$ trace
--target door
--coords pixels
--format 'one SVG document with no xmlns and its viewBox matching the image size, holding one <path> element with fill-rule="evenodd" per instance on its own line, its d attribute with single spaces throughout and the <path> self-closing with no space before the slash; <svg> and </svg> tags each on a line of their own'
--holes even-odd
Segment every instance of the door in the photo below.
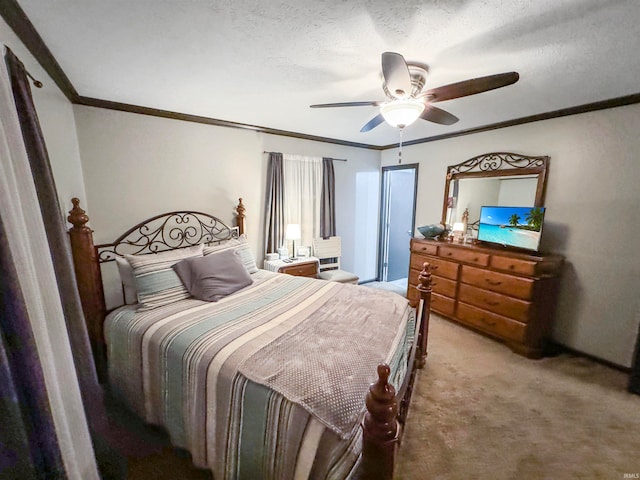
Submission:
<svg viewBox="0 0 640 480">
<path fill-rule="evenodd" d="M 382 167 L 382 186 L 380 238 L 379 281 L 392 281 L 407 278 L 409 269 L 410 249 L 410 240 L 414 231 L 418 168 L 417 164 Z"/>
</svg>

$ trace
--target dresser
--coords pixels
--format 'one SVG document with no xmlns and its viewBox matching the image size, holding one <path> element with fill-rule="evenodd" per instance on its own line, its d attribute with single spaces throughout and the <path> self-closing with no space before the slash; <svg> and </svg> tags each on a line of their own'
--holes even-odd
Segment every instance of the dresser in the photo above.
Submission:
<svg viewBox="0 0 640 480">
<path fill-rule="evenodd" d="M 558 288 L 559 276 L 564 257 L 557 255 L 543 255 L 513 252 L 499 247 L 481 246 L 414 238 L 411 242 L 410 269 L 407 296 L 413 306 L 417 305 L 420 293 L 414 288 L 418 283 L 418 277 L 425 261 L 433 266 L 431 307 L 432 311 L 504 342 L 514 351 L 531 358 L 538 358 L 542 356 L 551 332 Z"/>
<path fill-rule="evenodd" d="M 289 263 L 282 260 L 265 260 L 263 269 L 271 271 L 297 276 L 303 276 L 313 278 L 317 278 L 319 261 L 317 257 L 300 257 Z"/>
</svg>

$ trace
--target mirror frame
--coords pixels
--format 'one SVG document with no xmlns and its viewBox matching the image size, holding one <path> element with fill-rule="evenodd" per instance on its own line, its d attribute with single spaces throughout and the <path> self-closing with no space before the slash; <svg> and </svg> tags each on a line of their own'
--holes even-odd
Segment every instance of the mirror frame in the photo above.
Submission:
<svg viewBox="0 0 640 480">
<path fill-rule="evenodd" d="M 459 164 L 448 166 L 446 176 L 441 223 L 446 226 L 447 208 L 450 187 L 452 181 L 466 178 L 507 177 L 522 175 L 538 175 L 538 179 L 535 197 L 534 207 L 544 207 L 544 201 L 550 156 L 529 156 L 506 152 L 494 152 L 476 156 Z"/>
</svg>

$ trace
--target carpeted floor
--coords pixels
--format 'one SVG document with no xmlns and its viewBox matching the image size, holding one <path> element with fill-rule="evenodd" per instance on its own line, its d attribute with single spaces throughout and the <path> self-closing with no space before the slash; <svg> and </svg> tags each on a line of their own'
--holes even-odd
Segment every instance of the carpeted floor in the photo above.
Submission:
<svg viewBox="0 0 640 480">
<path fill-rule="evenodd" d="M 395 478 L 407 480 L 442 479 L 551 479 L 555 480 L 640 478 L 640 397 L 626 392 L 628 375 L 584 358 L 565 354 L 540 360 L 530 360 L 513 354 L 507 347 L 440 318 L 432 314 L 427 365 L 419 374 L 411 405 Z"/>
<path fill-rule="evenodd" d="M 405 279 L 401 279 L 389 282 L 381 282 L 375 281 L 362 284 L 362 286 L 373 288 L 377 288 L 385 290 L 392 291 L 401 295 L 401 296 L 405 296 L 407 291 L 407 278 L 403 278 Z"/>
</svg>

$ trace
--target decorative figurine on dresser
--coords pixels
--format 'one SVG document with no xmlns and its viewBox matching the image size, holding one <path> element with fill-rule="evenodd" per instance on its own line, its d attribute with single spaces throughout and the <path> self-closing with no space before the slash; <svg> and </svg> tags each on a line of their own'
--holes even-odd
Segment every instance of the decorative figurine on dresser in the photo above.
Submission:
<svg viewBox="0 0 640 480">
<path fill-rule="evenodd" d="M 448 167 L 441 224 L 447 229 L 453 224 L 465 222 L 466 226 L 463 237 L 476 239 L 471 243 L 454 240 L 444 234 L 434 238 L 412 238 L 409 278 L 407 296 L 414 307 L 418 302 L 418 277 L 425 261 L 433 266 L 431 307 L 432 311 L 504 342 L 514 351 L 531 358 L 542 357 L 552 329 L 560 275 L 564 259 L 559 255 L 538 252 L 544 219 L 544 197 L 549 157 L 532 157 L 509 153 L 492 153 L 478 156 L 459 164 Z"/>
</svg>

